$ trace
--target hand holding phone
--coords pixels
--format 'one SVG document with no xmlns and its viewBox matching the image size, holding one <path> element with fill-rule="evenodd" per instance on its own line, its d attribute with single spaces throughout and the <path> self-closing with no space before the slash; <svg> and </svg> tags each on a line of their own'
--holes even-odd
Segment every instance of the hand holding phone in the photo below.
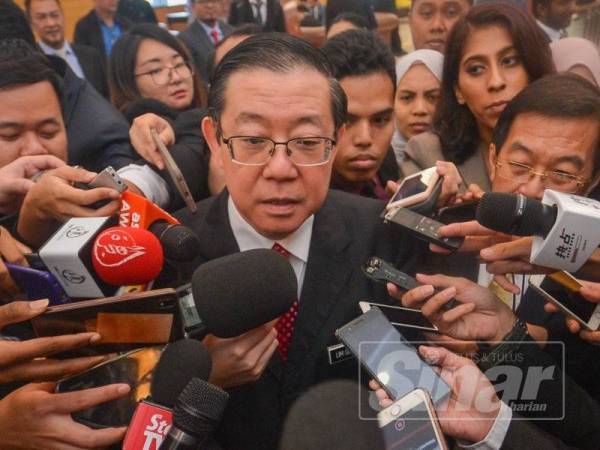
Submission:
<svg viewBox="0 0 600 450">
<path fill-rule="evenodd" d="M 422 389 L 415 389 L 386 408 L 378 413 L 378 423 L 383 433 L 386 450 L 398 449 L 413 450 L 423 449 L 432 450 L 447 450 L 448 448 L 434 408 L 428 393 Z"/>
<path fill-rule="evenodd" d="M 430 196 L 440 177 L 435 166 L 409 176 L 405 177 L 388 203 L 386 207 L 388 211 L 399 208 L 412 206 L 426 201 Z"/>
<path fill-rule="evenodd" d="M 423 361 L 415 350 L 392 325 L 377 307 L 372 307 L 369 311 L 337 330 L 336 335 L 350 350 L 370 374 L 386 391 L 391 399 L 398 399 L 416 388 L 423 388 L 429 392 L 435 404 L 447 398 L 450 393 L 449 387 L 428 364 Z"/>
</svg>

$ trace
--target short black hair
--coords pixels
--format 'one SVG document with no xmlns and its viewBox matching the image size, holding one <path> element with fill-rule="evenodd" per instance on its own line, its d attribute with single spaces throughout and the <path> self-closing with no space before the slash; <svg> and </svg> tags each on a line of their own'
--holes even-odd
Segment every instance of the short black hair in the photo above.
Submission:
<svg viewBox="0 0 600 450">
<path fill-rule="evenodd" d="M 31 12 L 31 6 L 32 0 L 25 0 L 24 3 L 25 9 L 27 16 L 30 16 Z M 54 0 L 60 9 L 62 10 L 62 6 L 60 0 Z"/>
<path fill-rule="evenodd" d="M 19 86 L 35 84 L 40 82 L 47 81 L 52 85 L 60 103 L 62 98 L 62 80 L 53 69 L 45 56 L 29 45 L 26 41 L 19 39 L 10 39 L 0 41 L 0 91 L 9 89 Z"/>
<path fill-rule="evenodd" d="M 347 12 L 338 14 L 327 26 L 327 31 L 335 24 L 341 22 L 349 22 L 355 26 L 359 29 L 369 29 L 369 24 L 365 18 L 358 14 L 350 12 Z"/>
<path fill-rule="evenodd" d="M 304 40 L 284 33 L 263 33 L 250 37 L 228 52 L 216 68 L 208 99 L 209 113 L 215 122 L 219 122 L 225 105 L 225 92 L 228 81 L 233 74 L 242 71 L 256 69 L 263 69 L 280 73 L 287 73 L 298 67 L 307 67 L 315 70 L 324 76 L 329 81 L 331 101 L 331 109 L 336 131 L 346 122 L 347 100 L 343 90 L 333 75 L 330 64 L 323 53 Z"/>
<path fill-rule="evenodd" d="M 24 12 L 11 0 L 0 0 L 0 40 L 11 39 L 20 39 L 28 43 L 33 48 L 37 48 L 37 45 L 34 36 Z"/>
<path fill-rule="evenodd" d="M 252 36 L 258 34 L 265 32 L 264 31 L 263 27 L 257 24 L 244 24 L 235 28 L 232 32 L 228 34 L 215 46 L 215 50 L 225 43 L 228 39 L 232 38 L 246 36 Z"/>
<path fill-rule="evenodd" d="M 330 62 L 336 79 L 341 80 L 346 77 L 369 75 L 375 73 L 383 73 L 389 77 L 395 90 L 396 82 L 395 60 L 390 48 L 376 33 L 368 30 L 347 30 L 327 40 L 321 48 Z"/>
<path fill-rule="evenodd" d="M 550 75 L 537 80 L 529 85 L 523 90 L 509 103 L 500 116 L 493 133 L 493 142 L 498 153 L 505 143 L 513 123 L 519 115 L 530 113 L 552 118 L 566 119 L 583 118 L 594 118 L 597 122 L 597 139 L 593 171 L 595 175 L 600 169 L 600 88 L 582 77 L 575 74 L 563 73 Z"/>
</svg>

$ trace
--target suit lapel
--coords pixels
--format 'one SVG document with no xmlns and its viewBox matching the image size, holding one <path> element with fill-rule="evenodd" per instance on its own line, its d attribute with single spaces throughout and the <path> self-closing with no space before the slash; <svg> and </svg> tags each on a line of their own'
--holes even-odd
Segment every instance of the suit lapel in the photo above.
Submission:
<svg viewBox="0 0 600 450">
<path fill-rule="evenodd" d="M 301 372 L 303 361 L 309 354 L 314 342 L 333 310 L 338 300 L 340 292 L 347 283 L 352 272 L 352 267 L 347 256 L 350 241 L 350 233 L 343 219 L 334 206 L 328 200 L 315 216 L 309 254 L 300 302 L 300 307 L 296 323 L 293 340 L 289 352 L 288 360 L 285 368 L 286 376 Z"/>
<path fill-rule="evenodd" d="M 203 223 L 198 231 L 198 235 L 202 237 L 200 249 L 201 254 L 206 260 L 210 260 L 236 253 L 240 251 L 232 231 L 227 210 L 227 206 L 229 195 L 225 188 L 215 199 L 207 212 Z"/>
</svg>

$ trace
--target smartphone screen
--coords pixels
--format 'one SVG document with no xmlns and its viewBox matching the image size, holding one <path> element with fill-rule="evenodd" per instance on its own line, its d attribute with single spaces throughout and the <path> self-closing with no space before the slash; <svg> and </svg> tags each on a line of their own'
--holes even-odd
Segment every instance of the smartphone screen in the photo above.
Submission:
<svg viewBox="0 0 600 450">
<path fill-rule="evenodd" d="M 426 408 L 424 403 L 420 403 L 414 408 L 408 411 L 404 414 L 386 424 L 382 429 L 386 450 L 442 450 L 437 438 L 432 420 Z"/>
<path fill-rule="evenodd" d="M 373 377 L 376 378 L 392 399 L 400 398 L 417 388 L 421 388 L 429 392 L 434 404 L 446 398 L 450 393 L 450 388 L 427 363 L 422 360 L 413 346 L 409 344 L 393 325 L 386 318 L 379 308 L 373 306 L 369 311 L 343 327 L 336 333 Z"/>
<path fill-rule="evenodd" d="M 419 310 L 411 309 L 409 308 L 397 307 L 381 304 L 364 302 L 368 305 L 378 307 L 390 322 L 393 326 L 403 326 L 410 327 L 432 332 L 438 332 L 437 328 L 427 320 Z M 363 312 L 367 312 L 364 309 Z"/>
<path fill-rule="evenodd" d="M 589 302 L 578 293 L 565 288 L 564 286 L 548 276 L 546 276 L 540 285 L 540 288 L 554 298 L 574 315 L 578 317 L 586 323 L 590 321 L 598 305 L 595 303 Z"/>
<path fill-rule="evenodd" d="M 421 193 L 426 191 L 430 183 L 432 173 L 436 171 L 435 167 L 430 168 L 432 169 L 422 171 L 419 176 L 410 177 L 406 177 L 392 198 L 389 202 L 390 204 Z"/>
<path fill-rule="evenodd" d="M 84 372 L 62 380 L 57 384 L 56 391 L 60 393 L 70 392 L 102 386 L 114 383 L 125 383 L 131 385 L 131 391 L 127 397 L 100 404 L 90 408 L 72 414 L 73 418 L 79 422 L 95 428 L 128 426 L 139 401 L 147 397 L 150 393 L 151 374 L 160 357 L 163 347 L 149 347 L 130 352 L 94 367 Z"/>
</svg>

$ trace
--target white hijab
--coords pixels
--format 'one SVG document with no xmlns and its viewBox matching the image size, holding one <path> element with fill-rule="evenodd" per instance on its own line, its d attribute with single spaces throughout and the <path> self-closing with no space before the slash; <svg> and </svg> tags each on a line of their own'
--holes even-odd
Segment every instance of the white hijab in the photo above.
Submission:
<svg viewBox="0 0 600 450">
<path fill-rule="evenodd" d="M 397 86 L 412 66 L 416 64 L 424 64 L 435 77 L 441 82 L 442 78 L 444 55 L 438 51 L 427 49 L 420 49 L 409 53 L 398 59 L 396 66 Z M 398 162 L 400 163 L 404 158 L 404 149 L 407 141 L 405 137 L 401 135 L 397 129 L 392 138 L 392 146 Z"/>
<path fill-rule="evenodd" d="M 567 72 L 575 66 L 582 65 L 588 68 L 593 75 L 597 85 L 600 85 L 600 57 L 599 50 L 593 42 L 582 38 L 572 37 L 567 37 L 554 42 L 550 45 L 555 65 L 558 72 Z"/>
</svg>

